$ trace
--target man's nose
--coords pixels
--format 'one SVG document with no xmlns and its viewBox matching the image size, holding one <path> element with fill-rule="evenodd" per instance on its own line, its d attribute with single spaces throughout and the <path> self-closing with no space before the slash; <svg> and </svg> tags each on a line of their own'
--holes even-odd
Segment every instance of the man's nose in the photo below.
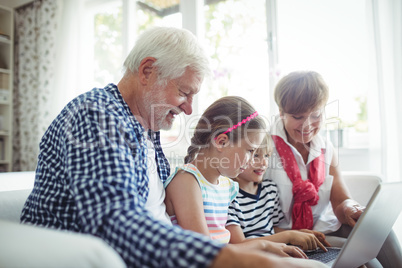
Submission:
<svg viewBox="0 0 402 268">
<path fill-rule="evenodd" d="M 186 115 L 191 115 L 192 113 L 192 102 L 193 102 L 192 98 L 187 98 L 187 99 L 180 107 Z"/>
</svg>

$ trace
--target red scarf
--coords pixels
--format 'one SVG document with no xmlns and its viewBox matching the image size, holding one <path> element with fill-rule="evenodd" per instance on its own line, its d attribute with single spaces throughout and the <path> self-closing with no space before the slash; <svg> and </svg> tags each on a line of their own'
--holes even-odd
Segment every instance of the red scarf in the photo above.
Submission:
<svg viewBox="0 0 402 268">
<path fill-rule="evenodd" d="M 291 148 L 281 137 L 275 135 L 271 135 L 284 168 L 293 185 L 292 191 L 293 193 L 294 203 L 292 213 L 292 229 L 313 229 L 313 218 L 311 206 L 317 205 L 319 198 L 318 191 L 325 178 L 325 166 L 324 149 L 322 149 L 321 155 L 313 160 L 310 165 L 309 175 L 309 179 L 304 181 L 301 176 L 299 168 Z"/>
</svg>

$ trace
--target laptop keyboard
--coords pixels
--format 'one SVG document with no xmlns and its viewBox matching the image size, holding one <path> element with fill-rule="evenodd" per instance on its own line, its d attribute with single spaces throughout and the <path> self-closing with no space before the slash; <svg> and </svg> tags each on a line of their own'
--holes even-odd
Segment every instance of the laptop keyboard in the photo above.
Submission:
<svg viewBox="0 0 402 268">
<path fill-rule="evenodd" d="M 327 248 L 328 252 L 326 252 L 321 249 L 319 249 L 312 251 L 305 252 L 309 259 L 312 259 L 317 260 L 324 263 L 328 263 L 336 259 L 340 252 L 341 248 L 333 248 L 329 247 Z"/>
</svg>

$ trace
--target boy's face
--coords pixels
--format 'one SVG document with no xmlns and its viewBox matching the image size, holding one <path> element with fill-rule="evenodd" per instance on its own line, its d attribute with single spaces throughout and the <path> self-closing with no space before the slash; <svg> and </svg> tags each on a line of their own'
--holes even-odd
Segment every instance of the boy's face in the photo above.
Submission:
<svg viewBox="0 0 402 268">
<path fill-rule="evenodd" d="M 244 180 L 246 182 L 250 182 L 259 183 L 263 180 L 263 176 L 268 166 L 269 156 L 271 155 L 272 151 L 271 151 L 267 148 L 260 148 L 255 151 L 253 158 L 248 167 L 243 173 L 239 174 L 237 178 L 240 180 Z"/>
</svg>

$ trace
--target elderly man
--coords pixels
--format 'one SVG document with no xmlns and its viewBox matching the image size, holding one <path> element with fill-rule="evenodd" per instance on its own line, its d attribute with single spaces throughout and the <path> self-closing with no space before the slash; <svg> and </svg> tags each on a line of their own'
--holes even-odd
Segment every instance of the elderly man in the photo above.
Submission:
<svg viewBox="0 0 402 268">
<path fill-rule="evenodd" d="M 141 35 L 125 62 L 125 73 L 118 85 L 110 84 L 103 88 L 96 88 L 72 100 L 54 120 L 42 138 L 34 188 L 26 202 L 20 222 L 90 234 L 102 238 L 120 254 L 129 267 L 228 267 L 238 265 L 242 267 L 289 265 L 297 260 L 289 258 L 280 258 L 272 254 L 260 252 L 244 252 L 232 246 L 215 243 L 207 237 L 171 225 L 165 213 L 163 184 L 170 172 L 168 163 L 162 151 L 159 138 L 159 130 L 170 128 L 175 116 L 182 112 L 191 115 L 193 96 L 198 93 L 205 75 L 209 72 L 208 61 L 194 36 L 186 30 L 160 27 L 146 31 Z M 310 261 L 299 260 L 298 265 L 312 266 Z"/>
</svg>

